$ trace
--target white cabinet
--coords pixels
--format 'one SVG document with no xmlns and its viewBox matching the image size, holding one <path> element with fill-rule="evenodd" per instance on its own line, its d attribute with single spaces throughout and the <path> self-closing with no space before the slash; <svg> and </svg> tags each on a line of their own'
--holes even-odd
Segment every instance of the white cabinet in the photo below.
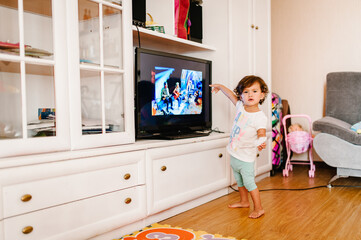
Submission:
<svg viewBox="0 0 361 240">
<path fill-rule="evenodd" d="M 270 37 L 271 39 L 270 30 L 270 0 L 247 0 L 250 2 L 251 8 L 250 12 L 251 16 L 250 29 L 251 48 L 250 55 L 251 66 L 250 73 L 260 76 L 263 79 L 269 84 L 271 75 L 270 62 Z"/>
<path fill-rule="evenodd" d="M 4 227 L 4 238 L 0 235 L 0 239 L 56 239 L 84 239 L 122 226 L 146 217 L 145 160 L 145 151 L 137 151 L 129 153 L 123 153 L 51 163 L 5 169 L 0 170 L 0 182 L 1 186 L 0 199 L 1 207 L 0 218 Z"/>
<path fill-rule="evenodd" d="M 0 148 L 0 157 L 66 150 L 115 145 L 134 142 L 133 64 L 131 14 L 131 0 L 124 0 L 120 6 L 106 1 L 78 0 L 46 0 L 26 1 L 9 0 L 0 5 Z"/>
<path fill-rule="evenodd" d="M 66 27 L 63 23 L 64 17 L 65 2 L 57 0 L 44 0 L 41 7 L 35 2 L 10 0 L 12 1 L 2 1 L 0 8 L 0 141 L 0 157 L 14 155 L 28 154 L 45 151 L 56 151 L 70 148 L 69 139 L 69 130 L 67 89 L 68 87 L 66 66 L 67 56 L 65 51 L 66 47 Z"/>
<path fill-rule="evenodd" d="M 270 39 L 270 0 L 231 0 L 230 3 L 231 25 L 230 25 L 232 49 L 231 57 L 232 61 L 232 87 L 236 86 L 242 77 L 250 74 L 259 76 L 267 83 L 270 92 L 266 100 L 261 106 L 261 108 L 268 118 L 267 137 L 268 137 L 267 148 L 261 152 L 257 159 L 255 169 L 257 175 L 265 173 L 272 169 L 272 164 L 271 153 L 272 149 L 271 140 L 272 136 L 271 115 L 271 96 L 272 88 L 271 84 Z M 234 117 L 231 112 L 230 118 Z"/>
<path fill-rule="evenodd" d="M 255 175 L 258 176 L 262 175 L 263 174 L 268 173 L 271 171 L 272 167 L 272 159 L 271 155 L 272 151 L 272 140 L 271 133 L 269 133 L 266 141 L 267 147 L 261 151 L 257 157 L 255 164 Z"/>
<path fill-rule="evenodd" d="M 270 12 L 271 8 L 270 4 L 270 0 L 251 0 L 252 7 L 251 16 L 252 21 L 250 25 L 251 33 L 250 32 L 251 42 L 250 60 L 252 58 L 252 69 L 250 73 L 261 77 L 267 84 L 269 88 L 269 93 L 267 99 L 261 106 L 262 111 L 265 113 L 268 119 L 267 134 L 267 148 L 261 152 L 256 162 L 256 174 L 260 175 L 270 171 L 272 168 L 272 159 L 271 155 L 272 149 L 272 134 L 271 113 L 272 115 L 271 106 L 271 95 L 272 91 L 271 80 L 271 49 L 270 40 L 271 36 L 270 29 Z"/>
<path fill-rule="evenodd" d="M 226 134 L 217 134 L 201 138 L 176 140 L 171 142 L 162 140 L 148 141 L 137 143 L 127 150 L 119 147 L 115 147 L 107 153 L 102 150 L 93 151 L 90 155 L 99 155 L 91 157 L 79 157 L 62 153 L 52 153 L 64 160 L 45 163 L 41 163 L 0 169 L 0 208 L 4 209 L 0 213 L 0 240 L 25 239 L 41 240 L 46 239 L 86 239 L 110 232 L 115 231 L 113 238 L 119 236 L 116 231 L 133 224 L 145 223 L 154 217 L 164 218 L 164 211 L 174 208 L 178 208 L 165 216 L 175 215 L 174 211 L 189 210 L 188 202 L 195 206 L 225 194 L 230 183 L 230 170 L 225 148 L 228 140 Z M 29 157 L 38 158 L 39 154 Z M 82 150 L 83 154 L 89 150 Z"/>
<path fill-rule="evenodd" d="M 147 179 L 148 213 L 153 214 L 186 202 L 196 198 L 228 186 L 230 182 L 229 172 L 229 163 L 226 159 L 226 152 L 225 147 L 227 139 L 218 140 L 161 148 L 163 149 L 152 149 L 148 151 L 146 159 L 147 163 Z"/>
</svg>

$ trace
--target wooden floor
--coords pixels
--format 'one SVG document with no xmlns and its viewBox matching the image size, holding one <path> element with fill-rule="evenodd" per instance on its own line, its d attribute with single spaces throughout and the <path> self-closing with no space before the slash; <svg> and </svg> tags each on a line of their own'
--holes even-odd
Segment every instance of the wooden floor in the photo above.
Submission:
<svg viewBox="0 0 361 240">
<path fill-rule="evenodd" d="M 266 211 L 265 215 L 258 219 L 249 219 L 248 215 L 251 209 L 229 209 L 227 205 L 239 200 L 238 192 L 234 192 L 193 209 L 165 220 L 159 223 L 197 230 L 201 230 L 211 233 L 234 237 L 238 239 L 261 240 L 284 239 L 290 240 L 309 239 L 361 239 L 361 188 L 337 187 L 330 188 L 324 187 L 305 191 L 261 191 L 261 198 L 263 207 Z M 257 183 L 259 190 L 279 188 L 305 188 L 322 185 L 326 186 L 331 177 L 335 175 L 335 169 L 325 166 L 316 165 L 316 175 L 314 179 L 308 178 L 308 168 L 304 165 L 296 165 L 288 178 L 284 178 L 280 172 Z M 361 178 L 337 179 L 332 185 L 348 185 L 361 186 Z"/>
</svg>

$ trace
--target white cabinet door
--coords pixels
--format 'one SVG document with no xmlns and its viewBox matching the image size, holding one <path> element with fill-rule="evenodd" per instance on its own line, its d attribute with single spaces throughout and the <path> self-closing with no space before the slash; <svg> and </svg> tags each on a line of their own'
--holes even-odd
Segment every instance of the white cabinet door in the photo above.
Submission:
<svg viewBox="0 0 361 240">
<path fill-rule="evenodd" d="M 271 155 L 272 149 L 272 138 L 268 138 L 266 144 L 267 142 L 267 147 L 261 151 L 257 157 L 255 164 L 255 175 L 258 176 L 265 173 L 270 172 L 270 171 L 272 168 L 272 159 Z"/>
<path fill-rule="evenodd" d="M 69 43 L 68 49 L 69 59 L 70 103 L 72 148 L 76 149 L 97 147 L 135 142 L 134 123 L 133 76 L 133 56 L 131 18 L 131 0 L 123 0 L 121 5 L 114 4 L 109 1 L 97 1 L 87 0 L 81 1 L 67 0 Z"/>
<path fill-rule="evenodd" d="M 272 170 L 271 147 L 272 149 L 271 140 L 271 96 L 272 88 L 271 84 L 270 53 L 270 0 L 232 0 L 230 3 L 231 25 L 230 32 L 232 47 L 231 57 L 233 61 L 232 76 L 232 87 L 236 86 L 241 78 L 250 74 L 259 76 L 267 83 L 270 92 L 265 102 L 260 107 L 269 119 L 269 123 L 267 127 L 267 135 L 268 139 L 267 148 L 262 151 L 257 159 L 256 165 L 256 174 L 258 175 L 266 172 Z"/>
<path fill-rule="evenodd" d="M 251 31 L 253 47 L 252 51 L 253 65 L 252 74 L 259 76 L 266 82 L 269 88 L 269 93 L 267 98 L 264 103 L 260 106 L 262 110 L 266 115 L 268 119 L 267 134 L 268 139 L 267 144 L 267 148 L 260 152 L 256 162 L 256 175 L 259 175 L 268 172 L 272 169 L 272 160 L 271 156 L 272 146 L 272 135 L 271 112 L 271 96 L 272 88 L 271 83 L 270 42 L 271 35 L 270 34 L 270 0 L 252 0 L 252 18 Z"/>
<path fill-rule="evenodd" d="M 194 199 L 225 187 L 229 186 L 229 175 L 230 171 L 229 164 L 226 160 L 225 151 L 226 139 L 196 143 L 149 150 L 146 157 L 148 209 L 150 215 Z"/>
<path fill-rule="evenodd" d="M 270 79 L 270 15 L 270 0 L 252 0 L 252 11 L 251 13 L 252 17 L 251 30 L 252 44 L 253 42 L 252 51 L 252 63 L 253 67 L 251 73 L 259 76 L 266 81 L 267 84 L 270 84 L 269 77 Z"/>
<path fill-rule="evenodd" d="M 69 126 L 67 80 L 67 71 L 66 66 L 67 56 L 65 51 L 66 47 L 65 2 L 61 0 L 27 1 L 2 1 L 0 5 L 0 87 L 0 157 L 64 150 L 70 148 L 69 139 Z"/>
</svg>

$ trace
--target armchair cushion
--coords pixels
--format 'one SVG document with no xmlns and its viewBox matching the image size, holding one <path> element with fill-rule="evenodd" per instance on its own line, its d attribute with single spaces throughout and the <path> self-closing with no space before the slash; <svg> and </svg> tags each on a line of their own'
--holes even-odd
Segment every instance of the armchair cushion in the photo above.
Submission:
<svg viewBox="0 0 361 240">
<path fill-rule="evenodd" d="M 356 132 L 351 130 L 351 124 L 333 117 L 327 116 L 318 120 L 313 123 L 313 130 L 322 132 L 323 133 L 327 133 L 333 135 L 351 143 L 357 145 L 361 145 L 361 135 L 356 133 Z"/>
</svg>

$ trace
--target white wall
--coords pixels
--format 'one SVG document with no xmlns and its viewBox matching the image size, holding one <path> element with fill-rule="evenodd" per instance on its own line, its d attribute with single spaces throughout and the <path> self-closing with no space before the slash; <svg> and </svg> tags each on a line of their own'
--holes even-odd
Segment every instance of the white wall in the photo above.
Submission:
<svg viewBox="0 0 361 240">
<path fill-rule="evenodd" d="M 233 70 L 230 62 L 229 49 L 229 37 L 230 25 L 228 16 L 229 12 L 229 1 L 222 1 L 222 5 L 217 1 L 210 0 L 206 1 L 203 1 L 203 44 L 214 47 L 217 51 L 196 51 L 185 55 L 207 59 L 212 61 L 212 83 L 220 83 L 230 87 L 234 87 L 231 82 L 231 73 Z M 230 130 L 233 119 L 233 115 L 230 115 L 230 111 L 231 103 L 222 93 L 212 95 L 212 129 L 218 129 L 225 132 L 229 132 Z"/>
<path fill-rule="evenodd" d="M 322 117 L 324 110 L 324 93 L 327 73 L 337 71 L 361 71 L 361 0 L 271 0 L 272 51 L 272 83 L 273 91 L 289 101 L 292 114 L 308 114 L 313 121 Z"/>
</svg>

